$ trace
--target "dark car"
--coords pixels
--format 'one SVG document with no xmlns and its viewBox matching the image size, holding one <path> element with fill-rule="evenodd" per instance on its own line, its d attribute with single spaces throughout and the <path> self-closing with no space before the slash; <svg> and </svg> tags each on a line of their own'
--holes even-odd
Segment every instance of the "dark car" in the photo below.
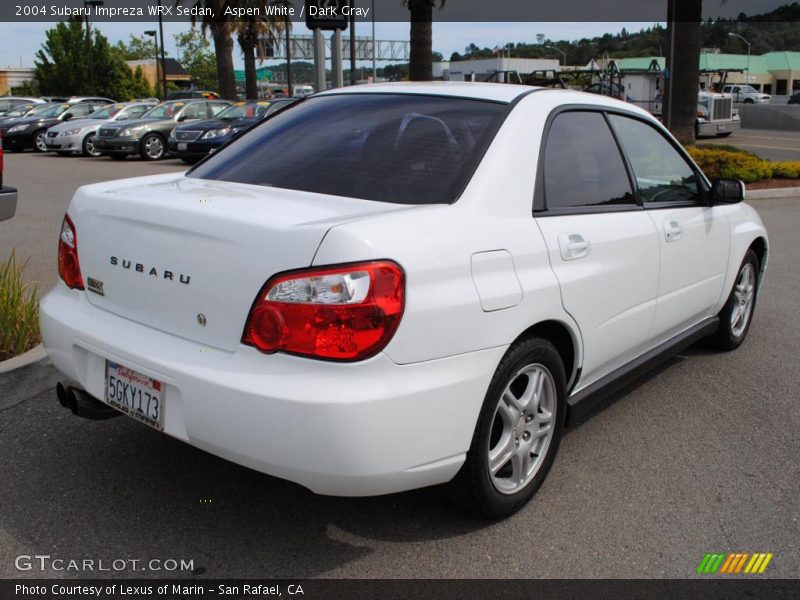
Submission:
<svg viewBox="0 0 800 600">
<path fill-rule="evenodd" d="M 168 94 L 167 100 L 190 99 L 198 99 L 217 100 L 221 98 L 216 92 L 199 90 L 188 90 L 184 91 L 177 91 Z"/>
<path fill-rule="evenodd" d="M 37 112 L 35 111 L 41 111 L 50 107 L 47 103 L 25 103 L 27 104 L 18 105 L 12 108 L 0 116 L 0 123 L 12 119 L 16 119 L 27 116 L 31 116 Z"/>
<path fill-rule="evenodd" d="M 788 104 L 800 104 L 800 92 L 793 94 L 788 100 Z"/>
<path fill-rule="evenodd" d="M 281 100 L 247 101 L 235 103 L 220 113 L 215 119 L 182 125 L 175 128 L 169 138 L 168 143 L 169 151 L 175 153 L 186 163 L 193 164 L 215 149 L 219 147 L 241 132 L 251 127 L 257 122 L 294 102 L 292 99 Z"/>
<path fill-rule="evenodd" d="M 2 139 L 2 133 L 0 133 L 0 221 L 6 220 L 14 216 L 16 210 L 17 200 L 17 190 L 9 187 L 4 187 L 3 182 L 3 172 L 4 166 L 3 162 Z"/>
<path fill-rule="evenodd" d="M 167 140 L 172 130 L 180 123 L 202 121 L 213 118 L 231 104 L 226 101 L 190 100 L 188 101 L 168 101 L 155 106 L 138 119 L 119 124 L 103 125 L 98 131 L 95 147 L 102 155 L 117 159 L 123 159 L 130 155 L 138 153 L 144 160 L 161 160 L 167 155 Z"/>
<path fill-rule="evenodd" d="M 85 118 L 101 105 L 87 103 L 79 103 L 75 104 L 63 103 L 51 103 L 45 108 L 29 116 L 3 121 L 0 126 L 3 136 L 3 149 L 15 152 L 20 152 L 26 149 L 31 148 L 38 152 L 47 152 L 46 130 L 50 127 L 59 123 L 73 119 Z"/>
</svg>

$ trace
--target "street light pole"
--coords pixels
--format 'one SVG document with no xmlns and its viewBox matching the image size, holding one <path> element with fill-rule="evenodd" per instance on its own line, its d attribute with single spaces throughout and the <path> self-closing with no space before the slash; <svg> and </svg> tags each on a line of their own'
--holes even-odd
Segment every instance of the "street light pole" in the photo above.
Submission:
<svg viewBox="0 0 800 600">
<path fill-rule="evenodd" d="M 750 60 L 751 46 L 750 42 L 741 35 L 733 32 L 729 32 L 728 35 L 734 37 L 736 37 L 743 41 L 747 46 L 747 52 L 746 73 L 745 78 L 746 76 L 746 84 L 750 84 L 749 74 Z"/>
<path fill-rule="evenodd" d="M 95 92 L 94 88 L 93 65 L 93 46 L 91 38 L 90 22 L 89 17 L 89 12 L 87 9 L 86 16 L 86 25 L 87 53 L 89 77 L 89 93 L 94 94 Z M 85 8 L 102 6 L 104 4 L 103 0 L 84 0 L 83 4 Z"/>
<path fill-rule="evenodd" d="M 558 52 L 563 56 L 563 65 L 566 66 L 567 61 L 565 52 L 554 46 L 544 46 L 544 48 L 556 50 Z"/>
<path fill-rule="evenodd" d="M 158 45 L 157 30 L 145 30 L 144 34 L 153 38 L 155 46 L 155 57 L 154 55 L 156 71 L 155 76 L 155 87 L 154 91 L 157 97 L 158 95 L 159 84 L 158 77 Z"/>
<path fill-rule="evenodd" d="M 377 83 L 376 51 L 375 40 L 376 40 L 375 29 L 375 23 L 376 19 L 375 14 L 375 0 L 372 0 L 372 5 L 371 9 L 372 17 L 372 63 L 373 79 L 373 83 Z"/>
</svg>

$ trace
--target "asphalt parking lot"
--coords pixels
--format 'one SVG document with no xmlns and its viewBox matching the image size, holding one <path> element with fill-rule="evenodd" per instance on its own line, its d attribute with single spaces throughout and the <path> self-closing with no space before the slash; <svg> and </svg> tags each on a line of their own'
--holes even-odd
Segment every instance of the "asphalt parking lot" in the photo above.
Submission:
<svg viewBox="0 0 800 600">
<path fill-rule="evenodd" d="M 697 140 L 697 144 L 722 144 L 731 145 L 751 152 L 766 160 L 781 161 L 800 161 L 800 131 L 785 131 L 750 129 L 742 129 L 725 138 L 701 138 Z"/>
<path fill-rule="evenodd" d="M 375 498 L 347 499 L 317 496 L 298 486 L 242 468 L 192 448 L 124 417 L 102 422 L 77 419 L 60 407 L 51 391 L 0 413 L 0 577 L 41 577 L 39 571 L 16 571 L 13 558 L 21 554 L 44 554 L 64 558 L 193 559 L 197 577 L 521 578 L 554 577 L 574 578 L 691 577 L 706 552 L 770 552 L 775 555 L 763 577 L 796 578 L 800 572 L 800 462 L 800 413 L 798 406 L 800 331 L 797 292 L 800 287 L 800 198 L 754 201 L 772 237 L 769 268 L 748 341 L 734 353 L 720 354 L 695 346 L 612 398 L 588 420 L 566 434 L 552 472 L 534 501 L 518 514 L 500 523 L 477 521 L 454 511 L 439 488 Z M 20 258 L 31 256 L 29 275 L 48 287 L 54 282 L 57 229 L 74 189 L 83 182 L 184 169 L 176 160 L 153 164 L 26 155 L 7 156 L 7 183 L 21 189 L 18 217 L 0 225 L 0 257 L 16 246 Z M 99 572 L 91 576 L 160 576 L 160 572 Z M 47 576 L 76 576 L 72 573 L 47 572 Z"/>
</svg>

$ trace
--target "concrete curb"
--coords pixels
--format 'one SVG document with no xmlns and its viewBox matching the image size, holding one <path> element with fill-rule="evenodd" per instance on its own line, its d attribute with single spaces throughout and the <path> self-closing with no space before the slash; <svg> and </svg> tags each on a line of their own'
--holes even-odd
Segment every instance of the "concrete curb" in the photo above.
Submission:
<svg viewBox="0 0 800 600">
<path fill-rule="evenodd" d="M 800 199 L 800 187 L 792 187 L 788 188 L 778 188 L 754 190 L 747 190 L 746 192 L 745 201 L 754 200 L 772 199 L 791 198 L 796 198 Z"/>
<path fill-rule="evenodd" d="M 47 390 L 53 388 L 61 376 L 48 357 L 42 345 L 38 346 L 20 356 L 0 362 L 0 411 L 10 408 Z"/>
</svg>

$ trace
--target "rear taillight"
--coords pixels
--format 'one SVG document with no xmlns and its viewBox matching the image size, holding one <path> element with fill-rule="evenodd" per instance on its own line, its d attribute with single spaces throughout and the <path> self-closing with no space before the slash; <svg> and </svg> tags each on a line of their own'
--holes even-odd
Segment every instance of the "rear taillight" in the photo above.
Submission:
<svg viewBox="0 0 800 600">
<path fill-rule="evenodd" d="M 84 289 L 78 256 L 76 230 L 69 216 L 65 214 L 60 234 L 58 250 L 58 267 L 59 275 L 69 288 L 82 290 Z"/>
<path fill-rule="evenodd" d="M 265 353 L 282 352 L 330 360 L 355 361 L 374 356 L 386 346 L 399 325 L 404 306 L 404 274 L 400 266 L 390 261 L 375 261 L 333 267 L 315 268 L 275 276 L 265 284 L 255 301 L 245 326 L 242 342 L 255 347 Z"/>
</svg>

